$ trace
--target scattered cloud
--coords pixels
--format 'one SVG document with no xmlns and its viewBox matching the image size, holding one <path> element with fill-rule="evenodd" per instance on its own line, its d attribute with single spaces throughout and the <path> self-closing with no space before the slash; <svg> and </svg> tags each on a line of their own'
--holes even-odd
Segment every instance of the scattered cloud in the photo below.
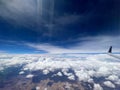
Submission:
<svg viewBox="0 0 120 90">
<path fill-rule="evenodd" d="M 47 75 L 49 72 L 49 70 L 45 69 L 44 71 L 43 69 L 43 74 Z"/>
<path fill-rule="evenodd" d="M 114 82 L 116 81 L 120 78 L 119 77 L 115 75 L 111 75 L 106 79 Z"/>
<path fill-rule="evenodd" d="M 92 90 L 103 90 L 103 88 L 98 84 L 94 84 L 94 89 Z"/>
<path fill-rule="evenodd" d="M 17 66 L 19 65 L 23 67 L 19 70 L 22 70 L 18 73 L 20 74 L 24 74 L 25 73 L 26 77 L 27 78 L 31 78 L 35 76 L 35 74 L 31 72 L 34 71 L 38 71 L 36 70 L 42 71 L 44 75 L 47 75 L 52 72 L 56 72 L 57 73 L 53 74 L 53 77 L 57 75 L 58 76 L 62 77 L 64 74 L 70 80 L 76 80 L 76 76 L 77 76 L 79 81 L 86 82 L 93 84 L 94 84 L 94 89 L 92 90 L 103 90 L 104 86 L 104 85 L 110 88 L 115 88 L 117 83 L 117 85 L 120 85 L 120 73 L 119 75 L 120 69 L 120 63 L 118 62 L 113 62 L 116 59 L 113 59 L 112 57 L 113 61 L 107 61 L 111 59 L 111 58 L 109 55 L 103 54 L 94 54 L 96 55 L 86 54 L 82 55 L 80 54 L 77 56 L 76 54 L 72 54 L 76 56 L 77 57 L 70 58 L 72 57 L 65 57 L 65 55 L 57 54 L 59 55 L 44 54 L 46 55 L 12 55 L 6 54 L 8 55 L 4 55 L 0 56 L 0 71 L 4 70 L 5 68 L 3 67 L 10 67 Z M 100 79 L 98 78 L 104 77 L 104 80 L 101 79 L 101 83 L 97 82 L 96 84 L 96 80 L 94 78 L 94 77 Z M 71 69 L 75 72 L 73 73 L 68 71 Z M 25 72 L 28 71 L 30 71 L 30 74 L 26 74 Z"/>
<path fill-rule="evenodd" d="M 22 71 L 18 73 L 21 75 L 25 73 L 26 72 Z"/>
<path fill-rule="evenodd" d="M 73 75 L 72 75 L 68 77 L 68 79 L 73 80 L 75 80 L 75 76 Z"/>
<path fill-rule="evenodd" d="M 115 85 L 110 81 L 106 81 L 105 80 L 104 85 L 111 88 L 115 88 Z"/>
<path fill-rule="evenodd" d="M 30 74 L 25 77 L 27 78 L 31 78 L 35 75 Z"/>
<path fill-rule="evenodd" d="M 60 72 L 57 73 L 58 76 L 62 76 L 62 73 Z"/>
<path fill-rule="evenodd" d="M 37 85 L 36 90 L 40 90 L 40 86 L 39 88 Z"/>
</svg>

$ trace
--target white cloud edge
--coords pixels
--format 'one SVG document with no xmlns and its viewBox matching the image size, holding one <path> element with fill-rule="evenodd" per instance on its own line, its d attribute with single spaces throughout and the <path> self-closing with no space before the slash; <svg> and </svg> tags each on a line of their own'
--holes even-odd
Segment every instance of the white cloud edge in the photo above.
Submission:
<svg viewBox="0 0 120 90">
<path fill-rule="evenodd" d="M 93 90 L 103 90 L 103 88 L 99 85 L 101 84 L 94 84 L 94 86 Z"/>
<path fill-rule="evenodd" d="M 18 64 L 26 64 L 22 69 L 20 73 L 18 74 L 20 74 L 27 70 L 34 71 L 38 70 L 42 70 L 44 72 L 42 73 L 46 75 L 50 72 L 53 72 L 58 69 L 62 69 L 62 73 L 69 77 L 68 78 L 68 79 L 73 80 L 75 80 L 75 78 L 74 74 L 68 72 L 69 68 L 72 68 L 75 72 L 75 73 L 78 77 L 80 81 L 88 82 L 90 83 L 94 83 L 94 79 L 93 81 L 92 77 L 97 77 L 97 78 L 102 76 L 107 77 L 109 78 L 106 78 L 106 81 L 110 80 L 116 84 L 120 85 L 120 77 L 119 79 L 120 72 L 119 74 L 120 63 L 116 62 L 106 62 L 108 61 L 106 60 L 111 58 L 107 55 L 102 55 L 104 54 L 98 55 L 87 55 L 87 53 L 84 57 L 85 57 L 85 59 L 81 58 L 84 56 L 83 55 L 79 55 L 79 58 L 61 58 L 54 55 L 52 56 L 46 55 L 40 56 L 42 55 L 28 55 L 30 56 L 22 55 L 11 55 L 12 58 L 9 61 L 9 58 L 5 60 L 1 59 L 0 60 L 1 64 L 0 65 L 0 70 L 1 70 L 5 69 L 2 67 L 3 65 L 9 67 L 11 67 Z M 31 77 L 35 76 L 30 74 L 25 77 L 27 78 L 33 78 Z M 62 75 L 58 72 L 59 73 L 55 75 L 61 76 Z M 5 56 L 4 54 L 4 57 L 10 57 L 10 54 L 9 56 L 7 55 Z M 118 79 L 115 78 L 118 77 Z"/>
<path fill-rule="evenodd" d="M 115 85 L 110 81 L 106 81 L 105 80 L 104 85 L 110 88 L 115 88 Z"/>
<path fill-rule="evenodd" d="M 52 53 L 95 53 L 102 52 L 100 53 L 106 52 L 107 52 L 107 51 L 110 45 L 111 47 L 111 44 L 114 48 L 114 52 L 119 52 L 120 50 L 119 42 L 118 42 L 120 39 L 120 37 L 118 36 L 110 37 L 112 36 L 98 36 L 96 37 L 90 37 L 82 38 L 78 39 L 78 41 L 77 45 L 69 47 L 70 48 L 63 48 L 59 46 L 55 46 L 51 44 L 47 43 L 40 44 L 34 43 L 25 43 L 26 46 L 33 48 L 39 51 L 40 50 L 47 51 L 45 52 Z M 80 42 L 82 40 L 86 40 L 82 42 Z M 89 41 L 86 41 L 87 39 Z"/>
</svg>

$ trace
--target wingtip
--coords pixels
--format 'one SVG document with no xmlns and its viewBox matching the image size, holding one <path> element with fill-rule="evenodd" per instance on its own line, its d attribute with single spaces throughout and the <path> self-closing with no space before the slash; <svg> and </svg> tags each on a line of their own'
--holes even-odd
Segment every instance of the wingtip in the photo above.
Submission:
<svg viewBox="0 0 120 90">
<path fill-rule="evenodd" d="M 108 53 L 112 53 L 112 47 L 111 45 L 108 51 Z"/>
</svg>

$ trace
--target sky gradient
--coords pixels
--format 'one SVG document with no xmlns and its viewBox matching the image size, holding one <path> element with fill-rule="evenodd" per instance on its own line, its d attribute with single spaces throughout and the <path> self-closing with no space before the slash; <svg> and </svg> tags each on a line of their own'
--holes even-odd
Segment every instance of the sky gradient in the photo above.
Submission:
<svg viewBox="0 0 120 90">
<path fill-rule="evenodd" d="M 58 0 L 6 0 L 1 0 L 0 3 L 0 53 L 75 53 L 106 52 L 109 46 L 113 45 L 115 53 L 120 51 L 120 45 L 119 47 L 120 41 L 120 1 L 118 0 Z"/>
</svg>

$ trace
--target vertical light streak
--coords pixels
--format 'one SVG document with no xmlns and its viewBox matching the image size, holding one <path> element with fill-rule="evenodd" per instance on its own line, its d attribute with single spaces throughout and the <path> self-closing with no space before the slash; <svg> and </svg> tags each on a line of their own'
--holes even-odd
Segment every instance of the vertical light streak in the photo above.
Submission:
<svg viewBox="0 0 120 90">
<path fill-rule="evenodd" d="M 51 38 L 53 34 L 54 26 L 54 22 L 53 24 L 54 18 L 54 0 L 49 0 L 48 4 L 49 2 L 49 8 L 47 10 L 44 8 L 43 7 L 43 0 L 37 0 L 37 24 L 38 30 L 42 24 L 43 26 L 43 23 L 46 21 L 41 17 L 43 17 L 43 13 L 44 14 L 48 14 L 49 18 L 49 19 L 45 24 L 47 25 L 49 38 L 48 40 L 51 41 Z M 47 12 L 48 13 L 46 13 L 46 12 Z"/>
<path fill-rule="evenodd" d="M 36 9 L 37 13 L 37 19 L 36 17 L 37 21 L 37 25 L 36 25 L 38 32 L 39 32 L 41 23 L 42 21 L 43 10 L 43 6 L 42 3 L 43 5 L 43 0 L 38 0 L 36 1 L 37 9 L 36 7 L 37 11 Z M 40 37 L 38 37 L 37 38 L 38 44 L 40 40 Z M 41 34 L 39 33 L 37 33 L 38 36 Z"/>
<path fill-rule="evenodd" d="M 39 26 L 41 18 L 42 17 L 43 9 L 42 2 L 44 1 L 40 0 L 37 0 L 37 22 Z"/>
<path fill-rule="evenodd" d="M 48 30 L 49 28 L 50 37 L 50 41 L 53 33 L 54 25 L 53 21 L 54 19 L 54 0 L 50 0 L 50 13 L 49 14 L 50 16 Z"/>
</svg>

